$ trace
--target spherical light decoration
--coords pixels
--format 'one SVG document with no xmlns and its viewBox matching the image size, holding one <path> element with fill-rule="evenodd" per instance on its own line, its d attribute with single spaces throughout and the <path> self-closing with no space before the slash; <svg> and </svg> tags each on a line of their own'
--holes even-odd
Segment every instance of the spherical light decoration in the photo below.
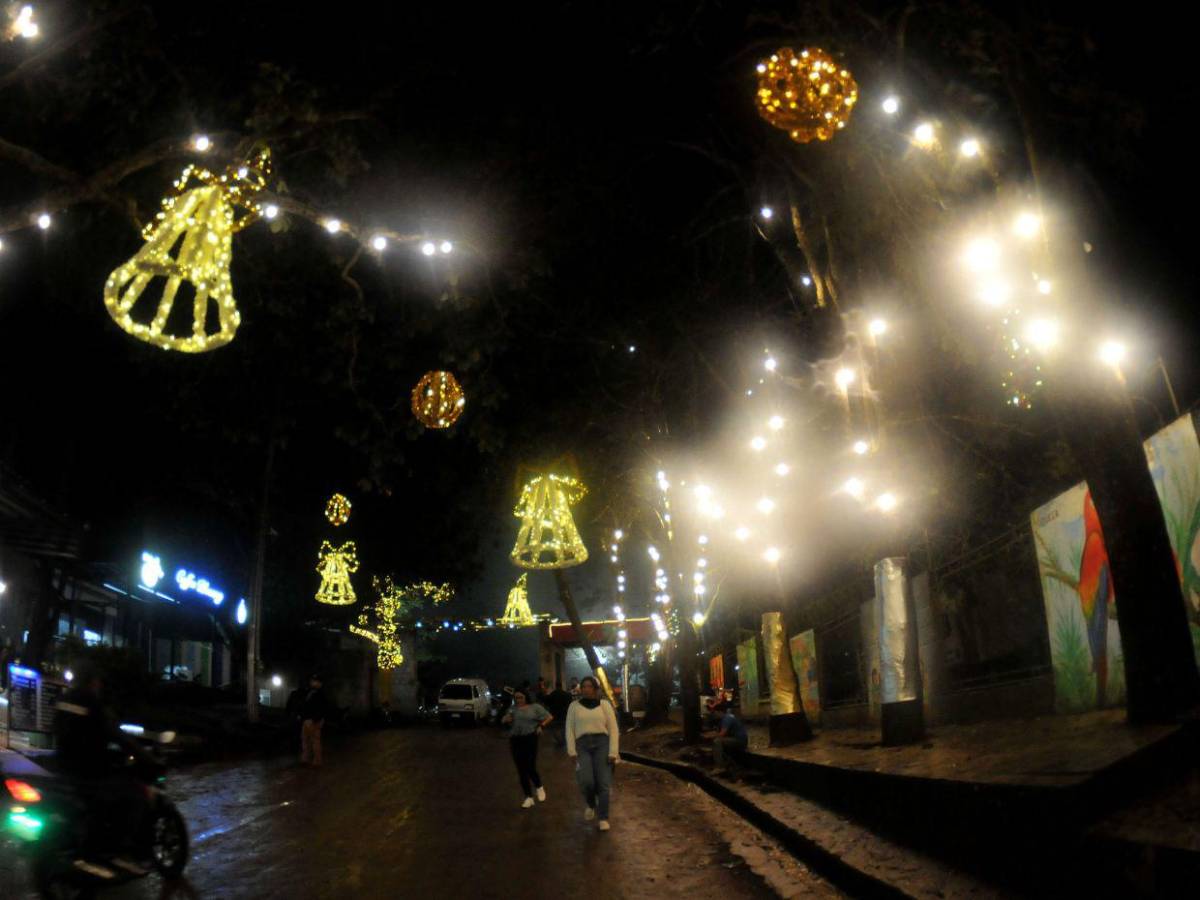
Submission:
<svg viewBox="0 0 1200 900">
<path fill-rule="evenodd" d="M 461 414 L 465 405 L 465 397 L 461 387 L 452 373 L 445 371 L 430 371 L 423 376 L 412 391 L 411 406 L 414 416 L 428 428 L 444 429 L 454 424 Z"/>
<path fill-rule="evenodd" d="M 335 526 L 340 526 L 346 524 L 350 516 L 351 506 L 350 501 L 343 495 L 336 493 L 328 500 L 325 510 L 325 517 Z"/>
<path fill-rule="evenodd" d="M 804 49 L 797 53 L 789 48 L 782 48 L 758 65 L 757 105 L 760 116 L 775 127 L 788 132 L 789 136 L 798 143 L 829 140 L 846 125 L 858 97 L 857 84 L 849 71 L 841 66 L 826 52 L 817 48 Z"/>
</svg>

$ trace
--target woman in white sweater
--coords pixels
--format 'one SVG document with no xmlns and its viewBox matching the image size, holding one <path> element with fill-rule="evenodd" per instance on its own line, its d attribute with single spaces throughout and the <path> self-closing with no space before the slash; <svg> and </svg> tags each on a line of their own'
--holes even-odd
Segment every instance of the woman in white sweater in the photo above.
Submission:
<svg viewBox="0 0 1200 900">
<path fill-rule="evenodd" d="M 567 751 L 569 756 L 576 759 L 576 777 L 587 806 L 584 818 L 588 821 L 598 817 L 598 826 L 601 831 L 609 830 L 609 803 L 613 767 L 619 754 L 619 732 L 613 707 L 607 700 L 599 698 L 599 685 L 595 678 L 588 676 L 580 681 L 580 698 L 569 706 L 566 722 Z"/>
</svg>

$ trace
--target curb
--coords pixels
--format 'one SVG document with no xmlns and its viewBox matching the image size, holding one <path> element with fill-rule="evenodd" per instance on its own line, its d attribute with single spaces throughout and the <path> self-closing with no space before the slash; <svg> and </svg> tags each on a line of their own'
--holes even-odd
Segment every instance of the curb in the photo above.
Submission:
<svg viewBox="0 0 1200 900">
<path fill-rule="evenodd" d="M 623 760 L 666 771 L 682 780 L 696 785 L 712 797 L 746 820 L 782 843 L 795 858 L 840 889 L 855 897 L 886 898 L 908 898 L 912 896 L 889 883 L 854 867 L 793 827 L 780 820 L 697 768 L 688 764 L 662 760 L 640 754 L 623 751 L 620 755 Z"/>
</svg>

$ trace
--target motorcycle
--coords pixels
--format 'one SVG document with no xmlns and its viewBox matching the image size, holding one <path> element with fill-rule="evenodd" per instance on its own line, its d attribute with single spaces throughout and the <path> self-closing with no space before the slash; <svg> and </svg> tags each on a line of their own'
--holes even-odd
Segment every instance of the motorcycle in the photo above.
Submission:
<svg viewBox="0 0 1200 900">
<path fill-rule="evenodd" d="M 0 792 L 0 814 L 5 815 L 1 830 L 26 860 L 37 889 L 44 897 L 85 897 L 98 889 L 135 880 L 155 871 L 166 879 L 179 879 L 188 861 L 188 831 L 180 813 L 164 791 L 166 767 L 153 752 L 111 751 L 114 761 L 142 790 L 137 826 L 122 846 L 101 846 L 92 832 L 93 813 L 71 780 L 56 772 L 52 753 L 34 758 L 11 754 L 0 754 L 0 769 L 4 790 Z"/>
</svg>

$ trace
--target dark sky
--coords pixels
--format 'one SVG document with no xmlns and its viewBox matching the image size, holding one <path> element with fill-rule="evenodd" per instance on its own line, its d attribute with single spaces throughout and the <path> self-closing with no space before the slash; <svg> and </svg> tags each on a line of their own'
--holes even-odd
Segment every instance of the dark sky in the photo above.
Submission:
<svg viewBox="0 0 1200 900">
<path fill-rule="evenodd" d="M 288 102 L 310 94 L 315 109 L 369 112 L 338 160 L 328 133 L 282 151 L 278 176 L 293 194 L 348 220 L 453 236 L 466 249 L 451 268 L 431 266 L 406 249 L 360 265 L 369 302 L 378 310 L 367 339 L 385 347 L 387 329 L 405 330 L 402 358 L 371 364 L 373 396 L 400 397 L 388 415 L 403 416 L 407 385 L 451 354 L 468 385 L 496 402 L 448 435 L 399 434 L 404 459 L 367 493 L 356 492 L 370 465 L 338 432 L 360 421 L 329 393 L 297 398 L 301 356 L 340 375 L 347 357 L 334 336 L 350 294 L 336 275 L 349 250 L 304 223 L 279 236 L 259 225 L 235 239 L 235 281 L 246 327 L 219 360 L 177 360 L 136 344 L 112 326 L 99 300 L 103 277 L 139 246 L 134 231 L 113 210 L 91 202 L 59 213 L 53 230 L 6 233 L 0 263 L 1 455 L 53 499 L 95 524 L 97 553 L 115 554 L 144 543 L 176 547 L 236 584 L 246 578 L 251 518 L 228 510 L 228 495 L 252 496 L 262 464 L 262 446 L 246 442 L 275 373 L 295 427 L 278 463 L 273 524 L 281 590 L 298 595 L 314 587 L 315 546 L 328 534 L 318 513 L 332 489 L 353 494 L 357 511 L 350 533 L 373 559 L 387 558 L 402 576 L 455 577 L 454 559 L 442 550 L 450 531 L 481 551 L 465 569 L 463 616 L 498 611 L 515 571 L 504 560 L 513 536 L 512 485 L 519 462 L 571 452 L 583 461 L 603 442 L 633 384 L 658 376 L 655 359 L 677 352 L 680 317 L 720 359 L 733 352 L 726 338 L 774 309 L 770 276 L 748 270 L 743 290 L 726 273 L 755 255 L 750 219 L 757 195 L 752 166 L 735 172 L 697 150 L 739 147 L 738 133 L 765 128 L 752 113 L 749 71 L 762 50 L 824 32 L 806 4 L 673 3 L 628 5 L 616 11 L 591 3 L 481 5 L 230 3 L 152 3 L 153 17 L 135 12 L 0 96 L 0 135 L 86 173 L 164 137 L 249 130 L 247 94 L 276 82 Z M 1104 105 L 1082 106 L 1055 148 L 1106 200 L 1097 249 L 1112 276 L 1113 302 L 1148 314 L 1185 404 L 1196 395 L 1192 218 L 1197 198 L 1186 126 L 1197 100 L 1187 33 L 1155 15 L 1080 6 L 1005 5 L 1012 21 L 1061 21 L 1065 42 L 1086 45 L 1077 77 L 1114 92 L 1138 114 L 1117 145 L 1090 146 L 1090 129 L 1112 140 Z M 49 182 L 0 159 L 0 205 L 29 201 Z M 129 181 L 128 190 L 148 212 L 183 159 L 172 159 Z M 911 52 L 942 50 L 936 6 L 914 17 Z M 63 2 L 38 5 L 46 39 L 79 25 L 80 11 Z M 594 563 L 579 572 L 580 593 L 604 608 L 605 567 Z M 857 60 L 864 100 L 877 97 L 884 65 Z M 438 299 L 452 270 L 475 300 L 461 308 Z M 589 544 L 595 547 L 603 502 L 594 497 L 581 514 Z M 726 272 L 717 297 L 690 297 L 716 267 Z M 535 608 L 553 610 L 547 575 L 532 592 Z M 0 75 L 30 50 L 0 47 Z M 280 335 L 270 330 L 286 316 L 313 325 Z M 223 409 L 241 424 L 237 439 L 219 428 Z M 480 451 L 487 430 L 503 436 L 493 451 Z M 472 363 L 468 341 L 488 342 L 481 359 Z M 592 421 L 578 412 L 590 403 L 604 408 Z M 893 4 L 864 4 L 872 15 L 886 15 Z M 486 297 L 512 315 L 489 312 Z"/>
</svg>

